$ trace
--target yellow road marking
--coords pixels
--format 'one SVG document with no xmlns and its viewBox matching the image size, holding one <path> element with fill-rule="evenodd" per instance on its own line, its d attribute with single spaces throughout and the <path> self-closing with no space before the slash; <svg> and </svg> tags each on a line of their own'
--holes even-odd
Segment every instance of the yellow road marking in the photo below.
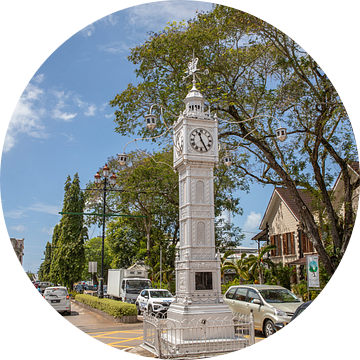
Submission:
<svg viewBox="0 0 360 360">
<path fill-rule="evenodd" d="M 108 334 L 117 333 L 134 334 L 140 334 L 144 331 L 142 329 L 140 330 L 124 331 L 118 331 L 120 330 L 109 332 L 102 332 L 98 331 L 100 332 L 87 333 L 88 335 L 97 334 Z"/>
<path fill-rule="evenodd" d="M 128 341 L 137 340 L 142 340 L 142 337 L 137 337 L 139 338 L 131 338 L 131 339 L 129 338 L 124 340 L 111 343 L 109 343 L 106 345 L 115 346 L 115 345 L 118 346 L 115 344 L 123 343 Z"/>
<path fill-rule="evenodd" d="M 89 335 L 96 334 L 103 335 L 110 334 L 108 335 L 113 334 L 119 332 L 117 331 L 113 331 L 111 332 L 101 332 L 87 333 Z"/>
</svg>

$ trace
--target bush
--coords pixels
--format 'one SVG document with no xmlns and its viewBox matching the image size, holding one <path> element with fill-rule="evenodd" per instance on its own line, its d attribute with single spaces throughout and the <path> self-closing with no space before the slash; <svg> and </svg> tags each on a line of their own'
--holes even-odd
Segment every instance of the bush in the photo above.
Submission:
<svg viewBox="0 0 360 360">
<path fill-rule="evenodd" d="M 306 280 L 301 280 L 301 282 L 292 286 L 292 292 L 299 297 L 305 302 L 309 300 L 309 295 L 307 289 L 307 284 Z M 319 295 L 320 291 L 318 291 L 310 290 L 311 298 L 313 300 Z"/>
<path fill-rule="evenodd" d="M 109 315 L 113 316 L 116 318 L 120 318 L 123 316 L 137 316 L 137 309 L 135 305 L 126 303 L 119 301 L 107 299 L 106 298 L 100 299 L 96 297 L 90 295 L 82 294 L 78 294 L 75 296 L 75 300 L 90 306 L 91 307 L 103 311 Z"/>
</svg>

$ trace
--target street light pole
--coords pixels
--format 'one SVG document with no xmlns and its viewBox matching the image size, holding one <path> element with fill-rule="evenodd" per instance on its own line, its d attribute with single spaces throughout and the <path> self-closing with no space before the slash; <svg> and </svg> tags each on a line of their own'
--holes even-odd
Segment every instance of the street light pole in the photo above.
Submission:
<svg viewBox="0 0 360 360">
<path fill-rule="evenodd" d="M 99 281 L 99 298 L 103 298 L 103 293 L 104 271 L 104 252 L 105 230 L 106 207 L 106 199 L 107 191 L 112 190 L 107 188 L 109 173 L 109 169 L 107 165 L 106 163 L 103 169 L 103 177 L 104 175 L 103 182 L 104 185 L 103 190 L 103 213 L 102 236 L 102 240 L 101 263 L 101 275 Z M 113 173 L 110 177 L 110 186 L 115 186 L 116 184 L 116 175 Z M 101 176 L 98 171 L 95 177 L 95 184 L 97 185 L 101 184 Z"/>
</svg>

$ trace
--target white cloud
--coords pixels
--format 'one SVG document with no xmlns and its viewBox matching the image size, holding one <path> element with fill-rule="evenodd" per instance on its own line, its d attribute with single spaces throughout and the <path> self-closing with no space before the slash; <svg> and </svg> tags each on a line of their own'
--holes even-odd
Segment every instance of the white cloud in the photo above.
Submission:
<svg viewBox="0 0 360 360">
<path fill-rule="evenodd" d="M 186 7 L 184 5 L 184 1 L 160 1 L 132 7 L 128 9 L 129 21 L 130 25 L 136 25 L 140 24 L 151 29 L 153 31 L 158 31 L 163 29 L 164 25 L 164 19 L 168 19 L 168 22 L 176 21 L 177 22 L 184 20 L 186 21 L 192 18 L 194 18 L 198 9 L 211 10 L 213 4 L 205 2 L 201 2 L 189 1 Z"/>
<path fill-rule="evenodd" d="M 21 207 L 17 209 L 4 212 L 4 217 L 7 218 L 20 218 L 28 216 L 25 213 L 29 211 L 32 211 L 56 215 L 61 211 L 61 205 L 48 205 L 40 203 L 36 203 L 27 207 Z"/>
<path fill-rule="evenodd" d="M 69 106 L 66 102 L 67 102 L 72 94 L 70 92 L 65 94 L 65 92 L 63 91 L 52 90 L 51 93 L 56 97 L 58 101 L 53 110 L 52 111 L 52 117 L 56 119 L 64 120 L 64 121 L 69 122 L 78 114 L 76 113 L 70 113 L 63 111 L 63 109 Z"/>
<path fill-rule="evenodd" d="M 120 41 L 116 41 L 118 42 L 113 42 L 103 45 L 99 46 L 99 50 L 107 52 L 114 54 L 118 54 L 126 52 L 130 51 L 129 50 L 130 46 Z"/>
<path fill-rule="evenodd" d="M 47 138 L 48 134 L 45 127 L 42 123 L 41 119 L 45 113 L 45 109 L 41 104 L 44 93 L 36 84 L 29 83 L 19 100 L 12 116 L 5 139 L 3 152 L 8 152 L 16 143 L 16 138 L 18 134 L 23 133 L 35 138 Z M 37 84 L 41 82 L 44 76 L 40 75 L 36 79 Z"/>
<path fill-rule="evenodd" d="M 91 24 L 87 26 L 81 30 L 81 33 L 85 36 L 83 37 L 88 37 L 92 36 L 93 32 L 95 31 L 95 27 L 94 24 Z"/>
<path fill-rule="evenodd" d="M 94 116 L 97 109 L 96 105 L 86 102 L 85 102 L 81 100 L 79 95 L 75 95 L 73 98 L 74 103 L 79 107 L 83 109 L 85 109 L 84 114 L 86 116 Z"/>
<path fill-rule="evenodd" d="M 74 135 L 70 135 L 63 133 L 60 134 L 64 136 L 68 139 L 68 142 L 74 142 L 75 140 L 76 139 L 72 136 Z"/>
<path fill-rule="evenodd" d="M 54 215 L 58 215 L 58 212 L 61 211 L 61 206 L 48 205 L 40 203 L 36 203 L 28 207 L 28 210 L 38 212 L 46 213 Z"/>
<path fill-rule="evenodd" d="M 13 230 L 20 232 L 22 232 L 26 230 L 26 227 L 22 225 L 18 225 L 16 226 L 11 226 L 10 229 Z"/>
<path fill-rule="evenodd" d="M 20 218 L 24 216 L 24 213 L 27 211 L 24 209 L 15 209 L 17 210 L 12 210 L 5 212 L 4 213 L 4 217 L 7 218 Z"/>
<path fill-rule="evenodd" d="M 43 124 L 43 120 L 49 117 L 67 122 L 71 122 L 78 114 L 79 107 L 85 116 L 95 116 L 97 109 L 97 105 L 81 100 L 81 96 L 72 91 L 59 90 L 55 88 L 49 89 L 44 89 L 39 86 L 45 79 L 45 74 L 39 74 L 34 77 L 25 89 L 17 104 L 12 116 L 5 138 L 3 150 L 4 153 L 8 152 L 16 145 L 18 136 L 24 134 L 30 137 L 38 139 L 46 139 L 51 137 L 47 127 Z"/>
<path fill-rule="evenodd" d="M 52 235 L 53 233 L 54 227 L 48 228 L 44 227 L 41 231 L 49 235 Z"/>
<path fill-rule="evenodd" d="M 245 223 L 243 227 L 245 231 L 246 230 L 252 230 L 257 229 L 261 221 L 261 214 L 259 213 L 255 213 L 253 210 L 252 212 L 251 210 L 250 215 L 248 215 Z"/>
<path fill-rule="evenodd" d="M 95 105 L 91 104 L 90 104 L 87 109 L 84 113 L 85 116 L 91 116 L 95 115 L 95 112 L 97 108 Z"/>
<path fill-rule="evenodd" d="M 95 22 L 87 26 L 81 30 L 81 34 L 82 33 L 84 37 L 89 37 L 93 35 L 95 31 L 97 26 L 102 25 L 108 26 L 109 25 L 113 26 L 117 24 L 118 20 L 118 17 L 115 15 L 111 14 L 107 16 L 106 16 Z"/>
</svg>

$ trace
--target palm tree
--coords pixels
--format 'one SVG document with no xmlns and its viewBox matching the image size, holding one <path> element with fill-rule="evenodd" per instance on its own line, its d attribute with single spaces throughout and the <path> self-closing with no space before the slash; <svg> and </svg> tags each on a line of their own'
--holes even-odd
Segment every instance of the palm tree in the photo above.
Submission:
<svg viewBox="0 0 360 360">
<path fill-rule="evenodd" d="M 239 277 L 239 284 L 242 285 L 244 279 L 247 280 L 249 279 L 248 269 L 246 256 L 248 255 L 246 253 L 242 253 L 239 259 L 236 260 L 235 263 L 227 263 L 223 268 L 224 272 L 227 269 L 234 269 L 236 273 Z"/>
<path fill-rule="evenodd" d="M 234 254 L 234 252 L 233 250 L 229 250 L 224 253 L 224 254 L 220 259 L 221 275 L 223 279 L 223 283 L 225 286 L 225 269 L 223 268 L 229 264 L 233 264 L 226 259 L 229 257 L 229 256 Z"/>
<path fill-rule="evenodd" d="M 267 265 L 272 266 L 275 264 L 268 258 L 264 258 L 264 255 L 271 250 L 276 248 L 276 245 L 270 244 L 272 245 L 268 245 L 261 248 L 257 256 L 252 254 L 247 258 L 245 262 L 248 266 L 250 271 L 254 273 L 258 272 L 259 274 L 259 278 L 260 284 L 264 284 L 263 274 L 263 270 L 264 264 L 269 264 Z"/>
</svg>

